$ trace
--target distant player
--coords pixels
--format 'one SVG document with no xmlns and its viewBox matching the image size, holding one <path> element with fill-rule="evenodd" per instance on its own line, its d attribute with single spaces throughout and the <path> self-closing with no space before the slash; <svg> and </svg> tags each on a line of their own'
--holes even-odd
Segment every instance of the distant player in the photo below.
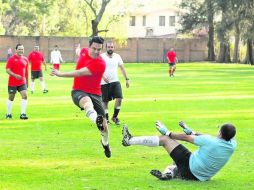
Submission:
<svg viewBox="0 0 254 190">
<path fill-rule="evenodd" d="M 106 116 L 107 121 L 109 122 L 108 102 L 115 98 L 114 113 L 112 117 L 112 121 L 117 125 L 120 125 L 120 120 L 118 119 L 118 115 L 120 111 L 123 96 L 122 95 L 122 90 L 121 85 L 119 81 L 118 74 L 118 68 L 120 68 L 125 79 L 127 89 L 129 86 L 129 78 L 128 78 L 126 70 L 125 70 L 123 61 L 120 55 L 116 53 L 114 53 L 114 45 L 112 41 L 110 41 L 106 43 L 106 52 L 102 54 L 101 55 L 104 60 L 105 60 L 106 64 L 106 69 L 104 73 L 102 83 L 101 81 L 102 94 L 102 98 L 104 105 Z"/>
<path fill-rule="evenodd" d="M 6 71 L 9 75 L 8 86 L 8 91 L 9 97 L 7 103 L 7 110 L 6 119 L 12 119 L 12 113 L 11 115 L 13 100 L 14 102 L 15 95 L 17 91 L 20 93 L 22 98 L 21 103 L 21 110 L 20 119 L 26 120 L 28 118 L 26 114 L 27 100 L 27 91 L 28 71 L 28 60 L 24 55 L 23 57 L 24 51 L 24 46 L 21 44 L 17 44 L 16 47 L 16 53 L 8 59 L 6 66 Z"/>
<path fill-rule="evenodd" d="M 46 63 L 43 55 L 42 52 L 39 51 L 39 46 L 34 46 L 34 50 L 29 54 L 28 59 L 31 64 L 31 92 L 33 95 L 35 88 L 35 79 L 39 78 L 42 87 L 43 93 L 47 93 L 49 91 L 46 89 L 46 85 L 43 79 L 43 75 L 41 66 L 42 66 L 43 63 L 45 67 L 45 71 L 47 70 Z"/>
<path fill-rule="evenodd" d="M 62 58 L 61 53 L 57 45 L 55 45 L 53 50 L 51 52 L 51 58 L 50 63 L 53 64 L 53 68 L 59 70 L 60 68 L 60 63 L 63 63 L 64 62 Z"/>
<path fill-rule="evenodd" d="M 111 151 L 109 145 L 109 129 L 105 118 L 105 114 L 102 103 L 101 94 L 101 90 L 100 83 L 106 66 L 105 61 L 101 58 L 100 54 L 104 43 L 104 39 L 98 36 L 94 36 L 89 42 L 89 47 L 81 49 L 80 55 L 77 62 L 76 70 L 68 72 L 61 72 L 54 68 L 51 74 L 60 77 L 74 77 L 74 81 L 72 91 L 72 97 L 74 104 L 80 108 L 85 111 L 85 115 L 93 122 L 97 124 L 98 129 L 100 130 L 101 136 L 101 143 L 104 149 L 104 153 L 107 158 L 111 157 Z"/>
<path fill-rule="evenodd" d="M 123 127 L 123 138 L 122 142 L 124 146 L 136 145 L 140 145 L 153 147 L 158 146 L 163 146 L 172 159 L 174 160 L 175 164 L 166 169 L 162 174 L 159 170 L 152 170 L 150 173 L 159 179 L 164 180 L 169 180 L 173 178 L 178 177 L 187 180 L 191 180 L 206 181 L 211 179 L 228 161 L 232 155 L 236 148 L 236 141 L 234 138 L 236 131 L 235 127 L 231 124 L 228 123 L 221 126 L 216 138 L 209 135 L 204 135 L 198 134 L 191 130 L 182 120 L 179 124 L 184 130 L 185 134 L 177 134 L 170 131 L 161 122 L 157 121 L 156 126 L 157 130 L 163 135 L 161 136 L 148 136 L 134 137 L 129 133 L 127 125 Z M 200 148 L 192 153 L 184 146 L 177 141 L 178 140 L 185 141 L 194 144 Z"/>
<path fill-rule="evenodd" d="M 12 48 L 10 46 L 7 50 L 7 60 L 13 55 Z"/>
<path fill-rule="evenodd" d="M 174 73 L 176 69 L 176 64 L 178 61 L 176 53 L 174 50 L 174 48 L 170 48 L 170 49 L 167 54 L 167 58 L 169 66 L 169 76 L 172 77 L 174 76 Z"/>
</svg>

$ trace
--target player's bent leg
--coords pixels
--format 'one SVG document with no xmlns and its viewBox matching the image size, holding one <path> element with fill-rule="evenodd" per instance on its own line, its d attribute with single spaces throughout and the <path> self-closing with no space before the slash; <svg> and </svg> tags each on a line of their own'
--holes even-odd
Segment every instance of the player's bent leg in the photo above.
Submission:
<svg viewBox="0 0 254 190">
<path fill-rule="evenodd" d="M 81 98 L 79 102 L 79 106 L 84 109 L 86 117 L 88 117 L 92 122 L 96 123 L 97 113 L 94 109 L 93 104 L 91 100 L 88 96 L 84 96 L 86 97 Z"/>
<path fill-rule="evenodd" d="M 165 135 L 159 137 L 159 142 L 160 146 L 163 146 L 164 148 L 168 153 L 169 154 L 180 144 L 179 142 L 173 139 L 172 139 L 169 137 Z"/>
<path fill-rule="evenodd" d="M 111 156 L 111 152 L 109 144 L 109 129 L 108 127 L 106 118 L 103 118 L 103 130 L 101 130 L 101 142 L 102 146 L 104 149 L 104 153 L 107 158 L 110 158 Z M 98 118 L 100 116 L 99 114 Z"/>
</svg>

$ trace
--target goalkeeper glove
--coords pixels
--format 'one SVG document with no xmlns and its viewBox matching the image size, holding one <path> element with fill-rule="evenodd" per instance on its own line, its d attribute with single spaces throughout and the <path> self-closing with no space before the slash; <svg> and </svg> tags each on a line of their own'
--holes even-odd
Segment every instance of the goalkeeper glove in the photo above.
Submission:
<svg viewBox="0 0 254 190">
<path fill-rule="evenodd" d="M 165 135 L 170 136 L 171 134 L 171 133 L 166 127 L 166 126 L 159 121 L 156 121 L 156 129 L 163 135 Z"/>
<path fill-rule="evenodd" d="M 179 127 L 180 125 L 182 127 L 185 134 L 188 135 L 194 135 L 197 133 L 193 131 L 185 124 L 185 122 L 184 121 L 180 121 L 179 123 Z"/>
</svg>

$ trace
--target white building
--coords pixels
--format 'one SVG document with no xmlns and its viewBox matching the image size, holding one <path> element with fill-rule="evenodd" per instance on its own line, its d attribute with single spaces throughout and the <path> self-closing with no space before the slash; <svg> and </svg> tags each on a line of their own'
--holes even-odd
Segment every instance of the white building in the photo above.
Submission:
<svg viewBox="0 0 254 190">
<path fill-rule="evenodd" d="M 132 12 L 130 15 L 130 20 L 128 28 L 128 37 L 175 37 L 177 33 L 177 31 L 180 27 L 179 20 L 179 16 L 182 11 L 180 9 L 176 8 L 164 8 L 166 9 L 152 10 L 140 9 Z"/>
</svg>

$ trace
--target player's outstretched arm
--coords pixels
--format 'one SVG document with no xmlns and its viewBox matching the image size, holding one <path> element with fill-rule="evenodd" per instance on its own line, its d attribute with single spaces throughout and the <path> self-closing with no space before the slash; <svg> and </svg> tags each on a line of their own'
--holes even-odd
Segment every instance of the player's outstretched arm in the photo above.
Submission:
<svg viewBox="0 0 254 190">
<path fill-rule="evenodd" d="M 179 124 L 179 126 L 183 128 L 184 133 L 187 135 L 202 135 L 194 131 L 190 128 L 188 127 L 184 121 L 180 121 Z"/>
<path fill-rule="evenodd" d="M 59 70 L 55 69 L 52 70 L 51 74 L 52 76 L 65 77 L 74 77 L 85 76 L 89 76 L 93 74 L 85 67 L 84 68 L 80 68 L 82 69 L 66 72 L 60 72 Z"/>
</svg>

